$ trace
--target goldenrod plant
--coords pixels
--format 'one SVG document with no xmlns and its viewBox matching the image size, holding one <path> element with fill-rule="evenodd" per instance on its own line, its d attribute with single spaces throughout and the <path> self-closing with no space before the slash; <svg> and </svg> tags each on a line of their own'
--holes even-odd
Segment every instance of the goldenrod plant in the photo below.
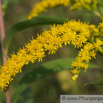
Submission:
<svg viewBox="0 0 103 103">
<path fill-rule="evenodd" d="M 71 65 L 68 65 L 68 67 L 71 67 L 70 70 L 73 75 L 71 78 L 75 83 L 75 81 L 79 75 L 80 71 L 82 71 L 86 72 L 89 66 L 90 60 L 95 59 L 96 59 L 96 55 L 97 53 L 103 56 L 103 39 L 102 41 L 103 35 L 103 22 L 99 23 L 98 26 L 84 22 L 84 23 L 80 20 L 73 20 L 73 19 L 69 21 L 68 19 L 49 16 L 38 16 L 39 14 L 47 9 L 52 8 L 59 6 L 67 6 L 71 5 L 70 9 L 72 10 L 85 9 L 91 11 L 95 14 L 102 19 L 102 11 L 103 9 L 101 0 L 51 0 L 43 0 L 39 2 L 36 4 L 31 12 L 28 17 L 29 20 L 24 21 L 16 24 L 7 31 L 5 36 L 4 22 L 3 17 L 3 13 L 5 16 L 5 11 L 9 0 L 3 0 L 3 5 L 0 0 L 0 28 L 1 40 L 2 60 L 2 64 L 0 67 L 0 86 L 2 90 L 6 90 L 7 95 L 6 96 L 6 101 L 7 103 L 11 103 L 9 85 L 13 80 L 13 76 L 16 76 L 17 73 L 22 73 L 22 68 L 24 65 L 28 65 L 28 63 L 35 63 L 35 61 L 41 62 L 43 58 L 45 58 L 47 54 L 46 52 L 48 52 L 48 54 L 53 55 L 60 48 L 62 48 L 63 44 L 66 46 L 71 44 L 76 48 L 79 50 L 78 55 L 75 59 L 75 61 L 72 61 Z M 24 29 L 34 26 L 41 25 L 45 25 L 43 24 L 47 24 L 51 25 L 49 30 L 45 28 L 41 34 L 38 33 L 36 39 L 33 38 L 30 40 L 22 47 L 15 53 L 14 52 L 8 56 L 9 54 L 8 50 L 10 42 L 17 32 Z M 101 12 L 98 11 L 97 4 L 100 6 L 100 10 Z"/>
<path fill-rule="evenodd" d="M 42 0 L 42 1 L 37 3 L 34 7 L 32 11 L 30 13 L 28 17 L 28 19 L 32 19 L 31 18 L 36 16 L 40 13 L 44 11 L 49 8 L 53 8 L 57 6 L 67 6 L 72 5 L 71 9 L 74 10 L 72 9 L 77 9 L 84 8 L 88 10 L 92 10 L 96 9 L 97 5 L 97 0 L 52 0 L 52 3 L 51 0 Z"/>
</svg>

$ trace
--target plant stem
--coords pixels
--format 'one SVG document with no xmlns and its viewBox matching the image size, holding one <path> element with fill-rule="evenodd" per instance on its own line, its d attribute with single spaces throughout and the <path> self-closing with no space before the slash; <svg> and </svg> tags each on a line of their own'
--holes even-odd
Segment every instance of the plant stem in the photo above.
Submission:
<svg viewBox="0 0 103 103">
<path fill-rule="evenodd" d="M 1 0 L 0 1 L 0 23 L 1 35 L 1 43 L 2 55 L 2 63 L 4 64 L 6 60 L 5 50 L 4 45 L 5 32 L 4 25 L 3 17 L 1 5 Z"/>
<path fill-rule="evenodd" d="M 1 43 L 2 57 L 2 64 L 4 64 L 6 60 L 7 57 L 5 53 L 4 42 L 5 36 L 5 32 L 4 23 L 2 9 L 2 5 L 1 0 L 0 1 L 0 25 L 1 39 Z M 10 93 L 9 88 L 10 87 L 7 87 L 6 94 L 6 103 L 11 103 Z"/>
</svg>

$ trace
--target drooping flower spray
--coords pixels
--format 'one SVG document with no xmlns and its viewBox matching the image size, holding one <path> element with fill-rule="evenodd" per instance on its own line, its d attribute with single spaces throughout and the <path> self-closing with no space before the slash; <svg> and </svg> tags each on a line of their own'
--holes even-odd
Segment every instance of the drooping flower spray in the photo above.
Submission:
<svg viewBox="0 0 103 103">
<path fill-rule="evenodd" d="M 91 25 L 87 24 L 79 21 L 72 20 L 68 22 L 63 24 L 64 25 L 53 25 L 50 30 L 46 30 L 46 29 L 41 33 L 43 34 L 38 34 L 36 39 L 33 39 L 26 43 L 24 47 L 22 49 L 20 48 L 16 54 L 11 54 L 11 57 L 9 57 L 5 64 L 4 63 L 2 67 L 1 65 L 0 78 L 0 87 L 3 89 L 5 89 L 9 83 L 9 82 L 13 80 L 14 79 L 10 77 L 13 75 L 15 76 L 19 71 L 22 72 L 22 70 L 21 70 L 23 66 L 28 64 L 30 62 L 34 63 L 37 59 L 39 63 L 41 60 L 42 62 L 42 58 L 46 56 L 44 51 L 48 51 L 48 54 L 54 54 L 58 48 L 61 48 L 63 43 L 64 43 L 66 47 L 67 44 L 71 44 L 75 47 L 73 48 L 81 48 L 81 50 L 79 52 L 78 57 L 76 57 L 76 61 L 72 63 L 72 67 L 75 69 L 70 71 L 75 75 L 70 79 L 74 80 L 77 78 L 80 71 L 81 70 L 82 70 L 86 71 L 88 68 L 88 62 L 93 58 L 95 58 L 96 52 L 96 51 L 101 50 L 99 51 L 103 52 L 101 45 L 103 45 L 103 41 L 100 40 L 100 37 L 103 36 L 100 31 L 103 29 L 103 23 L 100 24 L 97 29 L 94 25 Z"/>
</svg>

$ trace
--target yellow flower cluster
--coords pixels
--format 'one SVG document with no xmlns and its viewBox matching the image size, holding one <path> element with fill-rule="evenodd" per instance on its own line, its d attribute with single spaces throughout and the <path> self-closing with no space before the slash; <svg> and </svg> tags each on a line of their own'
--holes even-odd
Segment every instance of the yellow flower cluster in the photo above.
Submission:
<svg viewBox="0 0 103 103">
<path fill-rule="evenodd" d="M 42 0 L 42 1 L 36 4 L 31 12 L 28 17 L 28 19 L 32 19 L 31 18 L 36 16 L 40 13 L 44 11 L 44 10 L 48 8 L 52 8 L 58 6 L 59 5 L 68 6 L 70 4 L 70 0 L 51 0 L 53 1 L 49 0 Z"/>
<path fill-rule="evenodd" d="M 78 9 L 82 7 L 87 9 L 90 10 L 95 9 L 97 5 L 97 0 L 74 0 L 74 4 L 73 2 L 72 4 L 73 0 L 51 0 L 53 1 L 49 0 L 42 0 L 42 1 L 36 4 L 33 9 L 30 13 L 28 17 L 28 19 L 30 19 L 36 16 L 40 13 L 44 11 L 45 11 L 45 9 L 49 8 L 53 8 L 60 5 L 67 6 L 69 6 L 71 3 L 72 5 L 71 9 Z"/>
<path fill-rule="evenodd" d="M 97 6 L 97 0 L 75 0 L 76 3 L 72 5 L 74 6 L 70 8 L 73 9 L 78 9 L 82 7 L 86 9 L 91 10 L 95 9 Z"/>
<path fill-rule="evenodd" d="M 96 51 L 98 51 L 103 52 L 103 50 L 101 46 L 103 45 L 103 41 L 99 40 L 101 39 L 99 38 L 103 36 L 103 21 L 102 24 L 101 22 L 99 26 L 98 24 L 98 28 L 95 28 L 95 25 L 91 25 L 89 26 L 91 33 L 91 35 L 89 39 L 87 40 L 91 40 L 90 41 L 84 44 L 83 48 L 81 48 L 81 50 L 79 52 L 78 57 L 76 57 L 76 61 L 74 62 L 72 62 L 72 67 L 76 68 L 73 70 L 71 70 L 72 74 L 74 74 L 74 76 L 72 78 L 73 81 L 77 78 L 80 71 L 81 70 L 85 70 L 85 72 L 88 68 L 88 64 L 85 63 L 87 63 L 93 58 L 97 59 L 96 58 L 95 55 L 96 57 Z"/>
<path fill-rule="evenodd" d="M 103 34 L 100 34 L 99 31 L 101 31 L 103 27 L 103 23 L 101 23 L 98 27 L 98 29 L 93 26 L 94 25 L 89 26 L 88 24 L 80 22 L 81 21 L 76 22 L 75 20 L 72 20 L 68 22 L 63 24 L 64 25 L 51 26 L 51 29 L 49 30 L 44 30 L 39 36 L 38 34 L 36 39 L 34 39 L 30 40 L 22 49 L 20 48 L 17 53 L 18 54 L 11 54 L 11 56 L 6 62 L 2 67 L 1 65 L 0 74 L 0 86 L 3 90 L 9 83 L 9 82 L 13 80 L 11 77 L 12 76 L 19 72 L 19 71 L 22 72 L 21 68 L 26 64 L 26 65 L 30 62 L 34 63 L 36 59 L 38 62 L 42 61 L 42 58 L 45 57 L 45 51 L 49 51 L 48 54 L 53 54 L 59 48 L 61 48 L 63 43 L 66 45 L 71 43 L 76 48 L 81 48 L 81 49 L 75 62 L 72 63 L 72 66 L 76 68 L 71 72 L 75 75 L 71 78 L 74 80 L 78 77 L 79 70 L 84 69 L 82 70 L 86 70 L 88 67 L 88 65 L 84 63 L 86 62 L 90 62 L 88 61 L 92 59 L 90 58 L 95 58 L 96 52 L 98 49 L 103 51 L 101 47 L 99 46 L 103 45 L 103 42 L 99 39 L 98 35 L 99 32 L 99 36 Z M 87 42 L 90 41 L 91 41 L 91 43 Z M 94 37 L 94 39 L 91 38 Z M 98 38 L 96 38 L 97 36 Z"/>
</svg>

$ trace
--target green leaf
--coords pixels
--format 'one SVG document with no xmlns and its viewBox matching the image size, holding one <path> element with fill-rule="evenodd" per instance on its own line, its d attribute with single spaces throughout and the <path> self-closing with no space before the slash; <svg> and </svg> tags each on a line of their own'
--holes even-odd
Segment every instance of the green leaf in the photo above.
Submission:
<svg viewBox="0 0 103 103">
<path fill-rule="evenodd" d="M 17 85 L 17 87 L 16 87 L 14 92 L 11 98 L 12 102 L 13 103 L 15 103 L 21 92 L 23 92 L 23 90 L 27 88 L 27 84 L 20 84 L 22 85 Z"/>
<path fill-rule="evenodd" d="M 34 103 L 33 95 L 32 91 L 30 87 L 26 88 L 18 97 L 16 102 L 15 100 L 15 103 Z"/>
<path fill-rule="evenodd" d="M 12 96 L 12 102 L 14 102 L 19 94 L 22 92 L 20 91 L 23 91 L 28 85 L 29 84 L 33 82 L 38 79 L 42 78 L 43 77 L 59 71 L 69 69 L 71 66 L 72 61 L 76 60 L 75 59 L 69 58 L 70 59 L 66 58 L 68 59 L 60 59 L 51 61 L 41 64 L 41 65 L 36 67 L 30 72 L 23 77 L 15 89 L 15 90 Z"/>
<path fill-rule="evenodd" d="M 62 70 L 70 69 L 70 70 L 74 68 L 71 68 L 71 65 L 74 60 L 75 62 L 75 59 L 73 58 L 65 58 L 63 59 L 59 59 L 47 62 L 42 64 L 43 65 L 38 66 L 32 70 L 32 71 L 25 75 L 19 83 L 21 84 L 22 83 L 26 83 L 27 84 L 32 82 L 38 79 L 48 75 L 52 74 L 56 72 L 58 72 Z M 91 63 L 89 63 L 89 68 L 100 68 L 100 67 Z"/>
<path fill-rule="evenodd" d="M 17 96 L 21 93 L 21 90 L 24 90 L 28 85 L 29 84 L 33 83 L 34 82 L 38 79 L 42 78 L 46 76 L 60 71 L 63 70 L 69 69 L 70 71 L 72 69 L 71 66 L 72 61 L 76 61 L 75 60 L 74 58 L 63 58 L 65 59 L 60 59 L 54 60 L 44 63 L 43 63 L 40 65 L 36 67 L 30 72 L 25 75 L 19 82 L 18 85 L 15 90 L 12 96 L 12 101 L 14 101 Z M 89 68 L 101 68 L 99 66 L 89 63 Z"/>
<path fill-rule="evenodd" d="M 95 68 L 103 70 L 103 68 L 100 67 L 100 66 L 90 63 L 88 63 L 89 67 L 89 69 L 97 69 Z"/>
<path fill-rule="evenodd" d="M 84 86 L 85 86 L 89 84 L 96 85 L 103 85 L 103 79 L 101 79 L 99 80 L 93 81 L 85 84 Z"/>
<path fill-rule="evenodd" d="M 68 59 L 59 59 L 47 62 L 40 65 L 36 67 L 30 72 L 23 77 L 19 83 L 19 84 L 24 83 L 28 84 L 33 82 L 38 79 L 51 74 L 58 72 L 62 70 L 71 69 L 71 65 L 72 61 L 76 60 L 75 59 L 69 58 L 70 59 L 66 58 Z"/>
<path fill-rule="evenodd" d="M 0 89 L 0 103 L 5 103 L 6 97 L 5 96 L 5 92 L 4 91 Z"/>
<path fill-rule="evenodd" d="M 55 23 L 56 24 L 63 24 L 65 22 L 70 21 L 66 18 L 61 18 L 50 16 L 38 16 L 31 19 L 32 20 L 27 20 L 16 24 L 11 27 L 6 33 L 6 37 L 4 43 L 6 50 L 8 49 L 10 42 L 12 39 L 16 34 L 18 32 L 24 29 L 35 26 L 44 25 L 50 25 Z"/>
</svg>

